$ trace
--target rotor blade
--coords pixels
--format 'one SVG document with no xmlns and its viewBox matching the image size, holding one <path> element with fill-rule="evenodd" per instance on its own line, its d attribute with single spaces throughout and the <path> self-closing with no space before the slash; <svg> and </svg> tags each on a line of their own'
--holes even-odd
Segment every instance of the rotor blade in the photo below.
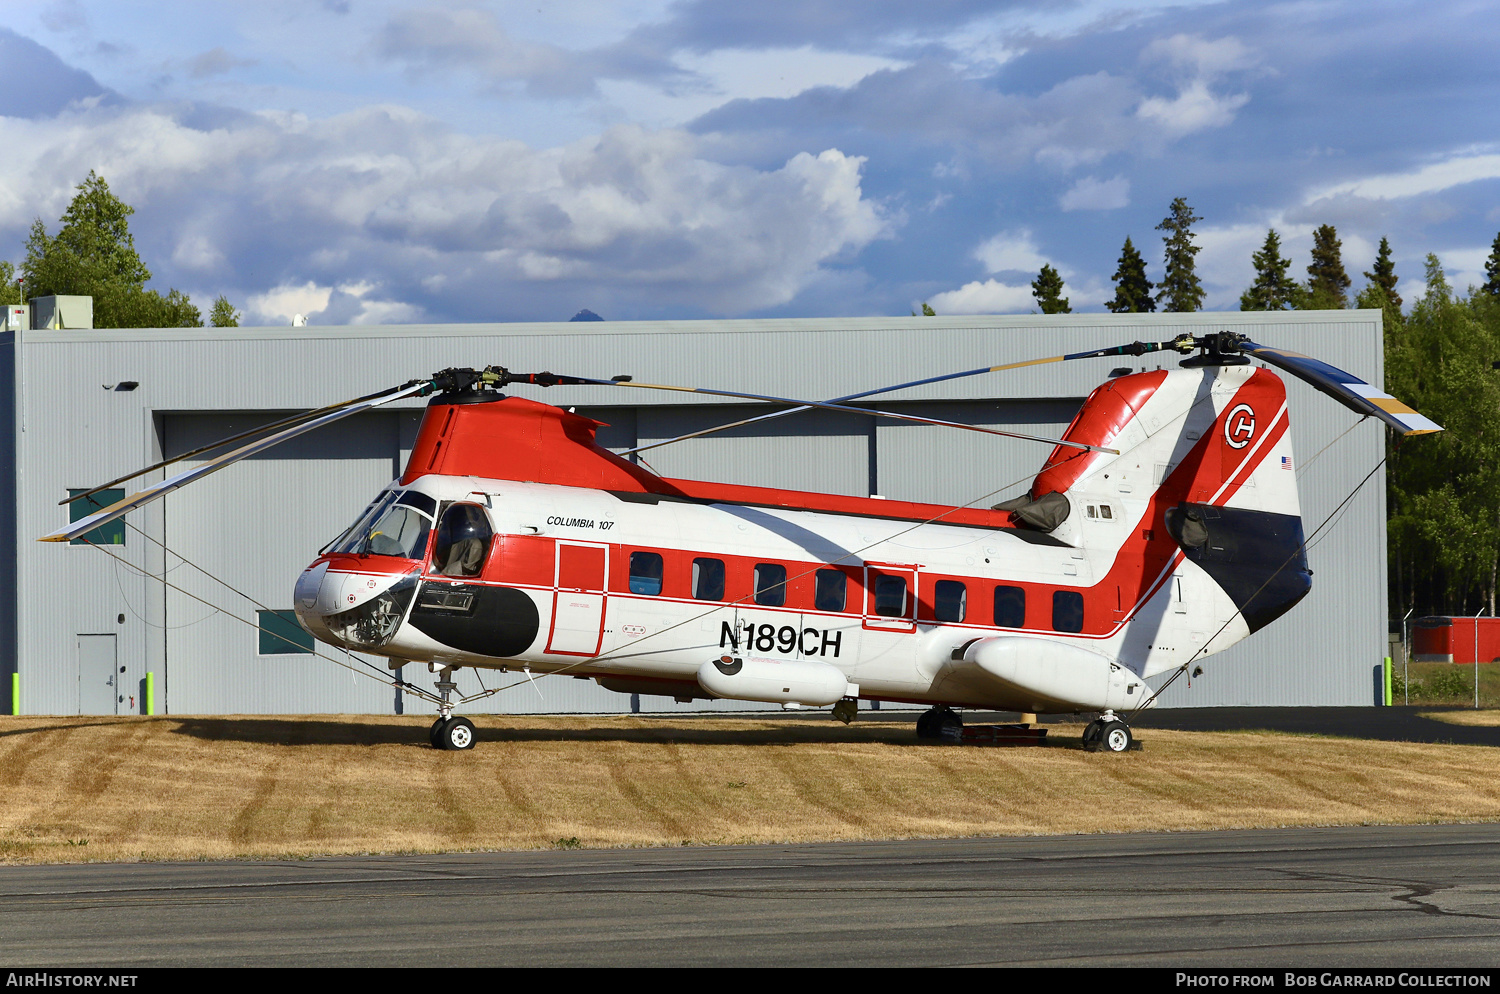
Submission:
<svg viewBox="0 0 1500 994">
<path fill-rule="evenodd" d="M 628 380 L 609 380 L 544 372 L 539 374 L 508 374 L 508 382 L 528 382 L 543 386 L 562 385 L 600 385 L 704 394 L 792 405 L 908 421 L 1078 448 L 1083 450 L 1117 454 L 1117 450 L 1081 443 L 906 414 L 827 403 L 699 387 L 639 383 Z"/>
<path fill-rule="evenodd" d="M 1174 347 L 1175 343 L 1137 343 L 1125 346 L 1118 346 L 1092 351 L 1041 358 L 962 371 L 934 376 L 830 399 L 825 403 L 836 404 L 938 382 L 1032 366 L 1083 358 L 1091 358 L 1114 355 L 1139 355 Z M 767 420 L 771 420 L 812 409 L 808 404 L 798 406 L 712 427 L 629 449 L 617 453 L 623 456 Z"/>
<path fill-rule="evenodd" d="M 1293 352 L 1257 344 L 1246 339 L 1241 344 L 1242 351 L 1301 379 L 1360 415 L 1376 417 L 1404 436 L 1440 432 L 1444 428 L 1383 391 L 1348 373 L 1319 360 Z"/>
<path fill-rule="evenodd" d="M 59 501 L 58 505 L 65 505 L 91 497 L 101 491 L 199 454 L 221 448 L 238 441 L 264 433 L 268 433 L 344 407 L 348 405 L 378 398 L 402 387 L 393 387 L 372 394 L 300 413 L 276 422 L 259 426 L 183 453 Z"/>
<path fill-rule="evenodd" d="M 137 508 L 157 499 L 183 486 L 247 457 L 273 447 L 281 442 L 360 412 L 427 391 L 432 383 L 424 380 L 395 390 L 377 398 L 353 402 L 340 409 L 247 444 L 145 489 L 39 539 L 46 542 L 70 541 Z"/>
</svg>

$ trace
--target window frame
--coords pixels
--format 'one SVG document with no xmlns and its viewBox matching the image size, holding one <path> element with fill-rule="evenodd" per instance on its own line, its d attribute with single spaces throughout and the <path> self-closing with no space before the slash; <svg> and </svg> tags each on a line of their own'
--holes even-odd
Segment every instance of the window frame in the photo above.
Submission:
<svg viewBox="0 0 1500 994">
<path fill-rule="evenodd" d="M 697 600 L 722 602 L 726 600 L 727 569 L 724 560 L 713 557 L 696 557 L 692 560 L 690 581 L 691 585 L 690 592 L 692 597 Z M 707 564 L 717 564 L 717 593 L 710 597 L 700 590 L 700 577 L 710 569 Z"/>
<path fill-rule="evenodd" d="M 660 553 L 645 549 L 638 549 L 631 552 L 626 560 L 626 589 L 629 593 L 641 596 L 661 596 L 665 585 L 665 561 Z M 655 576 L 636 572 L 637 557 L 642 557 L 643 561 L 650 561 L 646 557 L 654 558 L 657 570 Z M 656 590 L 637 589 L 636 580 L 655 580 Z"/>
</svg>

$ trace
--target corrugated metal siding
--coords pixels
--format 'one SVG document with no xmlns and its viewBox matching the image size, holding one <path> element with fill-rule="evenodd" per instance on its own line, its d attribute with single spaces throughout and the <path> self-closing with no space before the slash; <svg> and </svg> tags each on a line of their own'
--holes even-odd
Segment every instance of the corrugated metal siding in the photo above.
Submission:
<svg viewBox="0 0 1500 994">
<path fill-rule="evenodd" d="M 77 710 L 76 634 L 117 633 L 126 686 L 135 688 L 149 667 L 167 680 L 173 710 L 390 711 L 390 688 L 354 686 L 342 671 L 254 658 L 254 633 L 220 617 L 181 628 L 199 617 L 97 550 L 34 542 L 68 517 L 55 503 L 71 487 L 92 485 L 157 459 L 167 423 L 211 429 L 206 413 L 277 412 L 323 405 L 452 366 L 491 364 L 594 375 L 630 373 L 643 381 L 745 388 L 756 393 L 825 398 L 942 372 L 1231 327 L 1261 341 L 1317 356 L 1376 383 L 1382 382 L 1380 317 L 1372 312 L 1310 312 L 1295 314 L 1098 315 L 383 327 L 30 332 L 25 342 L 15 468 L 16 648 L 28 713 Z M 378 442 L 335 431 L 219 475 L 130 518 L 149 534 L 200 547 L 213 564 L 286 607 L 291 582 L 323 542 L 350 520 L 408 453 L 422 405 L 384 416 Z M 860 494 L 874 484 L 885 496 L 962 503 L 1012 483 L 996 500 L 1019 491 L 1047 454 L 1047 446 L 883 422 L 874 429 L 862 419 L 819 413 L 645 454 L 653 466 L 669 475 Z M 1314 592 L 1285 619 L 1207 663 L 1204 678 L 1172 687 L 1164 704 L 1365 704 L 1373 701 L 1373 669 L 1384 653 L 1385 605 L 1384 473 L 1377 471 L 1329 537 L 1313 548 Z M 1059 432 L 1076 405 L 1114 365 L 1153 368 L 1175 356 L 1052 364 L 921 388 L 882 399 L 922 409 L 1043 434 Z M 1305 522 L 1314 529 L 1382 457 L 1382 428 L 1359 424 L 1308 467 L 1306 462 L 1353 424 L 1353 416 L 1297 383 L 1289 383 Z M 745 405 L 704 396 L 615 388 L 515 388 L 515 392 L 610 420 L 600 439 L 616 449 L 736 415 Z M 628 700 L 585 682 L 557 679 L 505 692 L 494 706 L 511 710 L 619 710 Z M 131 531 L 121 556 L 160 576 L 163 555 Z M 140 381 L 133 393 L 102 389 L 123 380 Z"/>
</svg>

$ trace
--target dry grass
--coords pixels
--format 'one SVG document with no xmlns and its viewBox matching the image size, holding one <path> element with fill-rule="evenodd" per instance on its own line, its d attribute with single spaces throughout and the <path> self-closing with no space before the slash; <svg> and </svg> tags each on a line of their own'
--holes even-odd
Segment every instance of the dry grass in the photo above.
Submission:
<svg viewBox="0 0 1500 994">
<path fill-rule="evenodd" d="M 427 719 L 363 716 L 174 718 L 0 718 L 0 860 L 14 862 L 295 856 L 344 853 L 1009 835 L 1500 819 L 1500 750 L 1468 746 L 1396 743 L 1265 733 L 1143 732 L 1145 750 L 1123 755 L 1089 754 L 1077 747 L 1081 726 L 1053 726 L 1049 749 L 1001 749 L 918 743 L 909 724 L 859 723 L 847 728 L 826 720 L 659 717 L 479 717 L 479 747 L 471 753 L 436 752 L 426 745 Z"/>
<path fill-rule="evenodd" d="M 1484 727 L 1493 727 L 1500 726 L 1500 710 L 1444 710 L 1429 712 L 1420 712 L 1421 717 L 1457 725 Z"/>
</svg>

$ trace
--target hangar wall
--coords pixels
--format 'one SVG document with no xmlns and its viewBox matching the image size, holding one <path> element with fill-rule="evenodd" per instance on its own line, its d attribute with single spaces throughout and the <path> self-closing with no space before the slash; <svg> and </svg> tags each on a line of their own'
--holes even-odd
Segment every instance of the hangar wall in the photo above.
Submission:
<svg viewBox="0 0 1500 994">
<path fill-rule="evenodd" d="M 1379 312 L 1086 315 L 311 328 L 36 331 L 0 336 L 0 386 L 9 381 L 15 400 L 0 444 L 0 465 L 16 495 L 0 517 L 17 565 L 0 604 L 4 696 L 19 671 L 23 713 L 77 713 L 109 652 L 119 712 L 144 710 L 146 673 L 153 673 L 158 713 L 390 713 L 397 704 L 392 689 L 311 655 L 258 653 L 256 608 L 288 609 L 296 575 L 403 465 L 422 411 L 420 401 L 364 414 L 227 469 L 132 515 L 123 546 L 102 549 L 35 542 L 68 518 L 56 502 L 67 494 L 250 426 L 454 366 L 503 365 L 605 376 L 627 372 L 644 381 L 728 386 L 783 396 L 828 397 L 939 373 L 1222 328 L 1322 358 L 1377 384 L 1383 379 Z M 1315 574 L 1312 594 L 1283 620 L 1206 663 L 1204 677 L 1172 686 L 1162 705 L 1363 705 L 1373 702 L 1373 670 L 1385 648 L 1384 431 L 1292 381 L 1288 385 L 1305 523 L 1310 533 L 1375 468 L 1374 473 L 1309 555 Z M 1042 444 L 817 411 L 644 453 L 647 463 L 663 475 L 944 503 L 992 503 L 1023 491 L 1048 451 Z M 1111 367 L 1154 368 L 1175 356 L 1052 364 L 903 391 L 889 406 L 1055 437 Z M 751 408 L 702 396 L 589 387 L 522 389 L 514 391 L 607 421 L 600 440 L 617 450 L 735 419 Z M 585 681 L 556 678 L 516 684 L 481 707 L 482 711 L 629 711 L 630 700 Z M 458 676 L 466 693 L 506 678 L 464 670 Z M 643 710 L 706 708 L 647 697 Z M 422 685 L 434 678 L 410 665 L 404 675 Z"/>
</svg>

